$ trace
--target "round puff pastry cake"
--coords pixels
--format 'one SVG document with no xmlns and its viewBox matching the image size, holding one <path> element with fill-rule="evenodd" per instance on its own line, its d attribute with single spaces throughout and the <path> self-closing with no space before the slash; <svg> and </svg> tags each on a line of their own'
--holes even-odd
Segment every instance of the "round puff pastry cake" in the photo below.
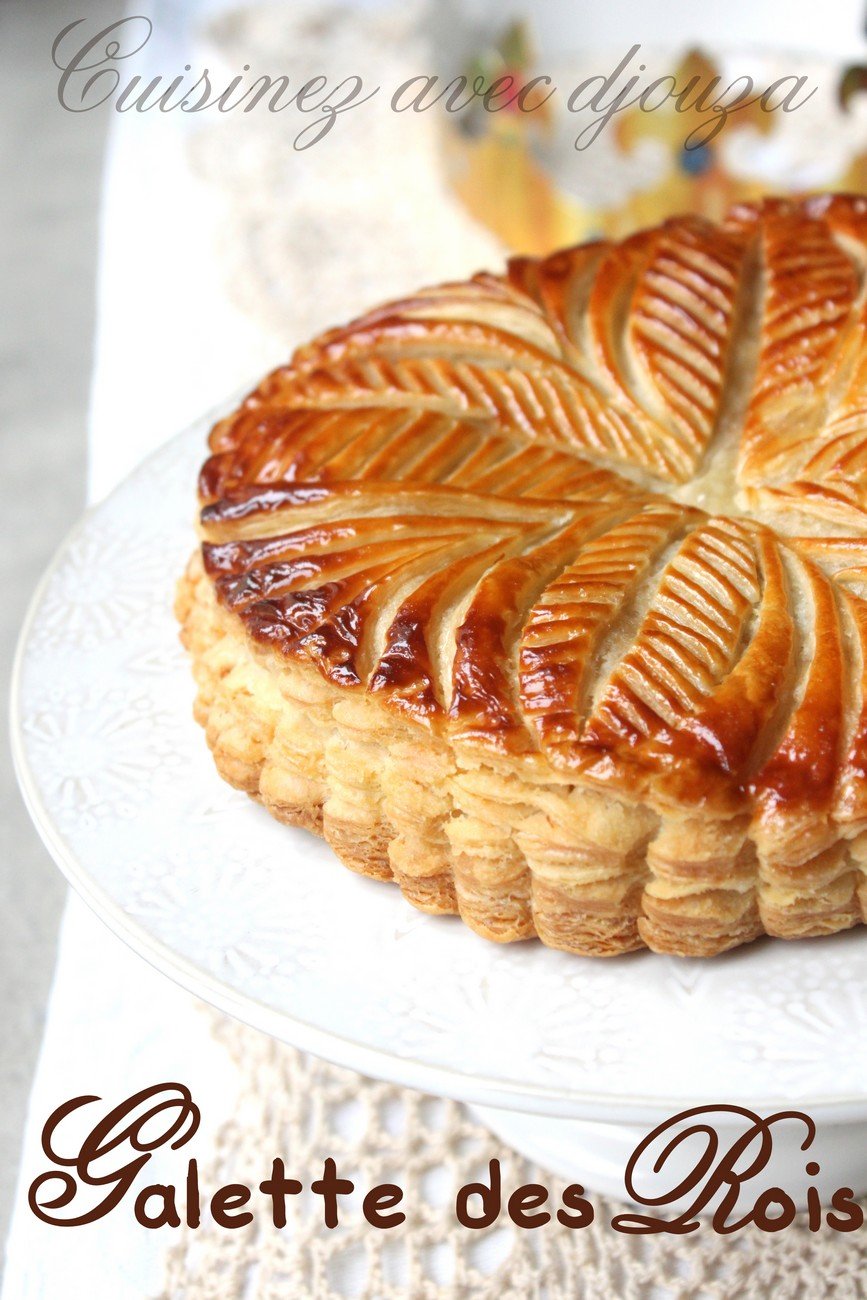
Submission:
<svg viewBox="0 0 867 1300">
<path fill-rule="evenodd" d="M 349 868 L 394 883 L 420 909 L 459 914 L 477 933 L 502 941 L 534 936 L 572 953 L 610 955 L 642 947 L 682 955 L 711 955 L 765 934 L 794 938 L 836 932 L 866 919 L 867 891 L 867 199 L 840 196 L 737 207 L 720 226 L 685 216 L 617 243 L 598 242 L 428 290 L 378 309 L 307 344 L 214 428 L 200 482 L 202 543 L 179 587 L 177 610 L 198 683 L 197 711 L 221 774 L 285 821 L 321 833 Z"/>
</svg>

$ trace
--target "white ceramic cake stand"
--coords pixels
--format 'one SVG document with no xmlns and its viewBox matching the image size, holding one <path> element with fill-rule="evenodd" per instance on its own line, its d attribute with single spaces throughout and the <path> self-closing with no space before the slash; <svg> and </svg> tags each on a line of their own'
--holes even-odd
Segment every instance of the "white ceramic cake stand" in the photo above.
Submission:
<svg viewBox="0 0 867 1300">
<path fill-rule="evenodd" d="M 665 1118 L 696 1104 L 733 1103 L 766 1114 L 789 1106 L 809 1111 L 820 1128 L 811 1154 L 824 1167 L 816 1185 L 867 1188 L 867 934 L 863 930 L 804 943 L 761 942 L 714 960 L 683 960 L 642 953 L 605 961 L 577 958 L 530 943 L 495 947 L 456 921 L 413 911 L 394 887 L 353 876 L 316 837 L 278 825 L 261 808 L 221 783 L 191 713 L 193 687 L 171 612 L 174 582 L 192 548 L 193 490 L 209 419 L 167 444 L 85 517 L 66 541 L 35 594 L 20 640 L 13 685 L 13 750 L 24 797 L 44 841 L 68 879 L 106 923 L 142 956 L 195 994 L 270 1034 L 361 1072 L 466 1101 L 506 1140 L 553 1172 L 597 1191 L 623 1195 L 623 1166 L 637 1139 Z M 805 1181 L 801 1128 L 790 1125 L 773 1164 L 779 1185 L 798 1190 Z M 719 1116 L 723 1143 L 736 1131 Z"/>
</svg>

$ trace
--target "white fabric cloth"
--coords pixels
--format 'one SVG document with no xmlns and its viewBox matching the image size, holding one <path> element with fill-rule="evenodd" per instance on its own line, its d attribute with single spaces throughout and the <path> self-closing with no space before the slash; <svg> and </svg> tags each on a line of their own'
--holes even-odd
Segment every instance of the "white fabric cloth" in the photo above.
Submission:
<svg viewBox="0 0 867 1300">
<path fill-rule="evenodd" d="M 59 1104 L 78 1095 L 96 1095 L 115 1103 L 154 1083 L 177 1080 L 188 1085 L 202 1108 L 204 1127 L 198 1140 L 205 1151 L 213 1140 L 214 1126 L 232 1110 L 239 1083 L 229 1057 L 212 1036 L 208 1019 L 198 1002 L 148 966 L 105 928 L 76 897 L 70 896 L 64 916 L 40 1059 L 31 1095 L 22 1154 L 20 1181 L 7 1249 L 2 1300 L 56 1300 L 60 1297 L 87 1296 L 89 1300 L 139 1300 L 159 1293 L 164 1285 L 165 1255 L 171 1242 L 163 1235 L 141 1229 L 128 1207 L 88 1227 L 62 1229 L 42 1223 L 29 1210 L 26 1193 L 32 1180 L 52 1166 L 40 1149 L 42 1124 Z"/>
<path fill-rule="evenodd" d="M 183 124 L 175 117 L 118 116 L 112 125 L 105 169 L 98 276 L 98 318 L 89 439 L 88 498 L 98 500 L 150 450 L 278 358 L 279 347 L 235 308 L 209 266 L 211 217 L 206 195 L 187 164 Z M 39 1148 L 42 1125 L 58 1104 L 81 1093 L 118 1100 L 151 1083 L 174 1078 L 190 1085 L 201 1105 L 206 1126 L 231 1112 L 237 1082 L 230 1058 L 214 1039 L 199 1003 L 127 950 L 75 896 L 69 897 L 62 925 L 40 1057 L 30 1099 L 15 1206 L 6 1252 L 2 1300 L 55 1300 L 61 1296 L 88 1296 L 90 1300 L 137 1300 L 162 1290 L 166 1242 L 140 1228 L 131 1217 L 112 1217 L 89 1227 L 63 1231 L 38 1222 L 27 1206 L 27 1186 L 49 1164 Z M 175 67 L 190 33 L 166 20 L 172 4 L 135 5 L 135 12 L 151 12 L 156 40 L 151 67 Z"/>
</svg>

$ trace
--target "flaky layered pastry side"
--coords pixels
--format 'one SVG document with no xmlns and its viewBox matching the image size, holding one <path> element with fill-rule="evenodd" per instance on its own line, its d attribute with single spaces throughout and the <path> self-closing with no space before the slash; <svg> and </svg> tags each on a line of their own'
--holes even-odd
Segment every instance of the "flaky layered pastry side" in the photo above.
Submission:
<svg viewBox="0 0 867 1300">
<path fill-rule="evenodd" d="M 196 709 L 221 774 L 284 820 L 322 834 L 351 869 L 393 882 L 423 910 L 457 913 L 479 933 L 501 941 L 533 936 L 574 953 L 608 955 L 643 947 L 683 955 L 711 955 L 766 933 L 789 938 L 832 933 L 866 919 L 867 890 L 867 201 L 840 197 L 739 207 L 718 227 L 689 216 L 615 243 L 594 243 L 423 292 L 383 307 L 304 346 L 213 430 L 200 481 L 202 543 L 179 587 L 177 610 L 199 688 Z"/>
</svg>

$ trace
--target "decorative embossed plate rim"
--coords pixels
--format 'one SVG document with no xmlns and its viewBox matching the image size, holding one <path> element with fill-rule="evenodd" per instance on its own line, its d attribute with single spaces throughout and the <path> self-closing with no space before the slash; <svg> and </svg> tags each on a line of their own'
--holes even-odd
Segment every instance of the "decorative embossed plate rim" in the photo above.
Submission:
<svg viewBox="0 0 867 1300">
<path fill-rule="evenodd" d="M 192 547 L 193 484 L 213 412 L 150 456 L 70 533 L 38 586 L 21 631 L 12 680 L 12 753 L 27 807 L 50 853 L 73 886 L 107 925 L 150 963 L 200 998 L 270 1034 L 361 1072 L 466 1101 L 544 1114 L 639 1123 L 691 1104 L 725 1100 L 767 1109 L 796 1102 L 839 1122 L 867 1117 L 867 938 L 864 929 L 797 944 L 766 940 L 709 961 L 667 958 L 646 952 L 613 959 L 581 959 L 526 943 L 497 948 L 454 920 L 417 914 L 393 887 L 355 877 L 316 838 L 273 822 L 263 810 L 221 783 L 190 713 L 193 687 L 171 612 L 174 580 Z"/>
</svg>

